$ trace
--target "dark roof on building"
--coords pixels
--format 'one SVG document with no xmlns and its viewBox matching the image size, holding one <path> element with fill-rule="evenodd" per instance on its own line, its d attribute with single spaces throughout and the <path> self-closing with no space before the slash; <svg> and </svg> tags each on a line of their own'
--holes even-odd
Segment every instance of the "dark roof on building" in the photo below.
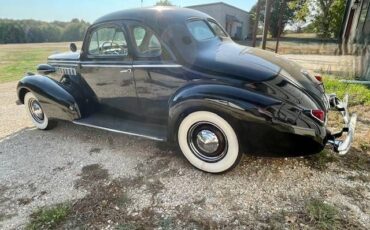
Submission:
<svg viewBox="0 0 370 230">
<path fill-rule="evenodd" d="M 148 7 L 132 9 L 124 10 L 119 11 L 111 13 L 97 19 L 94 23 L 98 23 L 110 21 L 121 20 L 125 19 L 136 20 L 145 22 L 150 21 L 156 21 L 171 20 L 172 22 L 177 21 L 184 21 L 189 18 L 195 17 L 202 18 L 209 18 L 210 16 L 206 14 L 196 10 L 187 8 L 183 8 L 162 6 L 155 7 Z"/>
<path fill-rule="evenodd" d="M 202 7 L 207 6 L 218 5 L 222 5 L 233 8 L 235 9 L 243 12 L 249 14 L 249 12 L 241 9 L 232 5 L 222 2 L 217 2 L 213 3 L 203 4 L 197 5 L 187 6 L 187 8 L 191 8 Z"/>
</svg>

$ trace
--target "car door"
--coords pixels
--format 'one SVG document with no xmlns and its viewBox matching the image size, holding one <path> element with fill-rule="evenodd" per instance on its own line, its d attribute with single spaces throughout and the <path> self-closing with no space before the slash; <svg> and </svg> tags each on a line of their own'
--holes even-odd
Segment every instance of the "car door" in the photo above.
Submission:
<svg viewBox="0 0 370 230">
<path fill-rule="evenodd" d="M 136 88 L 140 106 L 141 113 L 145 116 L 145 120 L 150 123 L 167 124 L 169 108 L 169 99 L 174 94 L 177 89 L 186 83 L 182 66 L 176 63 L 173 56 L 162 42 L 160 42 L 160 36 L 154 33 L 151 29 L 144 25 L 136 22 L 128 22 L 128 28 L 131 37 L 134 56 L 133 65 Z"/>
<path fill-rule="evenodd" d="M 133 112 L 137 110 L 138 104 L 134 84 L 132 65 L 132 58 L 126 32 L 123 25 L 117 22 L 112 22 L 101 24 L 90 29 L 86 36 L 81 57 L 81 74 L 82 76 L 94 92 L 98 100 L 99 106 L 98 113 L 107 113 L 115 115 L 134 115 Z"/>
</svg>

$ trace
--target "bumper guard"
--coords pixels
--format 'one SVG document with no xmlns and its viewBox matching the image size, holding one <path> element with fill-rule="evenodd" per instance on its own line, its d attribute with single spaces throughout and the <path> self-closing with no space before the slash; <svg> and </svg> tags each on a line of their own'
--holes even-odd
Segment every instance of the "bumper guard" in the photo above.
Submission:
<svg viewBox="0 0 370 230">
<path fill-rule="evenodd" d="M 357 115 L 355 114 L 349 115 L 348 108 L 348 95 L 345 95 L 342 101 L 338 99 L 335 94 L 326 95 L 330 104 L 330 109 L 335 111 L 339 111 L 342 115 L 344 123 L 344 126 L 341 131 L 334 133 L 328 133 L 328 142 L 339 155 L 345 155 L 349 150 L 353 141 L 357 119 Z M 337 140 L 337 138 L 341 137 L 345 132 L 347 137 L 343 140 Z"/>
</svg>

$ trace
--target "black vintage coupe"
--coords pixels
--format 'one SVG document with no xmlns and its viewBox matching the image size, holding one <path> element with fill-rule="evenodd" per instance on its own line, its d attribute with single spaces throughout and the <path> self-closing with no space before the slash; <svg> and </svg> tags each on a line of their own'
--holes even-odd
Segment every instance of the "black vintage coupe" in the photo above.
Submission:
<svg viewBox="0 0 370 230">
<path fill-rule="evenodd" d="M 156 7 L 120 11 L 101 17 L 87 30 L 81 51 L 76 52 L 76 45 L 71 43 L 71 52 L 51 55 L 47 64 L 38 65 L 38 75 L 29 74 L 20 81 L 17 88 L 18 102 L 25 105 L 28 114 L 38 129 L 50 129 L 54 120 L 66 120 L 81 125 L 158 140 L 178 143 L 181 150 L 190 163 L 200 170 L 213 173 L 223 172 L 235 166 L 244 152 L 258 155 L 299 156 L 321 152 L 326 144 L 331 144 L 339 154 L 345 154 L 349 149 L 353 138 L 357 115 L 349 116 L 347 109 L 348 97 L 341 101 L 334 95 L 326 94 L 320 78 L 311 75 L 296 64 L 273 53 L 236 44 L 216 21 L 208 15 L 195 10 L 170 7 Z M 332 133 L 326 127 L 328 109 L 338 110 L 343 114 L 344 126 L 340 132 Z"/>
</svg>

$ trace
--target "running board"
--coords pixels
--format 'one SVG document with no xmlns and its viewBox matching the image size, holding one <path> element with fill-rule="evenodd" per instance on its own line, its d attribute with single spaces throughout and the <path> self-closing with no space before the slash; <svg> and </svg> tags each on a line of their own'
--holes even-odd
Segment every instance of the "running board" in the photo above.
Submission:
<svg viewBox="0 0 370 230">
<path fill-rule="evenodd" d="M 113 117 L 108 115 L 100 114 L 95 114 L 82 119 L 71 121 L 75 124 L 95 128 L 113 132 L 118 133 L 141 137 L 153 140 L 160 141 L 167 141 L 167 131 L 166 126 L 136 121 Z"/>
</svg>

